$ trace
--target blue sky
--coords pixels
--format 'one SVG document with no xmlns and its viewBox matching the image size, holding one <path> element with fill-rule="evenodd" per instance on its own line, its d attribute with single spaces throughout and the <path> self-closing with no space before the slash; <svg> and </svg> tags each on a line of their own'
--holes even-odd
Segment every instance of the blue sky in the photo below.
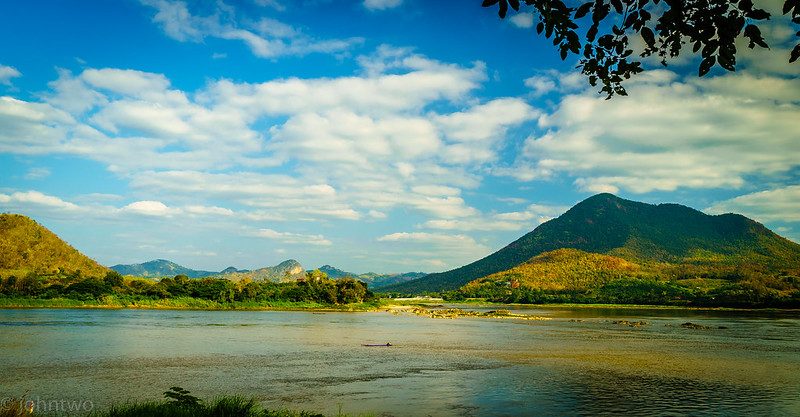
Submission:
<svg viewBox="0 0 800 417">
<path fill-rule="evenodd" d="M 29 215 L 105 266 L 164 258 L 198 269 L 255 268 L 294 258 L 310 269 L 327 263 L 354 272 L 441 271 L 462 265 L 493 252 L 586 197 L 602 191 L 645 202 L 679 202 L 711 213 L 740 212 L 796 241 L 800 240 L 800 66 L 787 63 L 793 32 L 779 17 L 764 29 L 771 52 L 749 51 L 741 44 L 737 73 L 715 70 L 703 79 L 695 77 L 696 57 L 685 55 L 665 69 L 654 66 L 627 85 L 631 97 L 605 100 L 574 70 L 575 61 L 562 62 L 548 41 L 535 38 L 529 13 L 502 20 L 477 2 L 434 2 L 421 0 L 297 1 L 258 0 L 187 2 L 166 0 L 65 2 L 45 1 L 8 2 L 0 20 L 0 210 Z"/>
</svg>

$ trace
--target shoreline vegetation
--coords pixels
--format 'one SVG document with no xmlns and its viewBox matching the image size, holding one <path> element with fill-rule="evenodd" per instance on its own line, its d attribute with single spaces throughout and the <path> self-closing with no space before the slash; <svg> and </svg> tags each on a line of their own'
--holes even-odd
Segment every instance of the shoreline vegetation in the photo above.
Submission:
<svg viewBox="0 0 800 417">
<path fill-rule="evenodd" d="M 283 311 L 316 312 L 382 312 L 394 314 L 412 314 L 437 318 L 477 317 L 534 319 L 539 320 L 548 318 L 508 312 L 517 309 L 536 309 L 555 310 L 564 309 L 679 310 L 704 311 L 759 311 L 764 312 L 799 311 L 793 308 L 753 308 L 731 307 L 711 307 L 635 304 L 590 304 L 568 303 L 530 304 L 492 302 L 484 299 L 471 299 L 454 302 L 447 302 L 440 298 L 396 299 L 380 299 L 370 302 L 342 305 L 329 305 L 311 302 L 294 302 L 232 303 L 224 304 L 200 299 L 184 298 L 161 300 L 148 300 L 132 302 L 111 299 L 97 300 L 79 300 L 64 298 L 43 299 L 18 297 L 14 298 L 0 297 L 0 309 L 61 309 L 118 310 L 126 309 L 137 310 L 214 311 Z M 468 308 L 485 308 L 497 309 L 477 314 Z"/>
</svg>

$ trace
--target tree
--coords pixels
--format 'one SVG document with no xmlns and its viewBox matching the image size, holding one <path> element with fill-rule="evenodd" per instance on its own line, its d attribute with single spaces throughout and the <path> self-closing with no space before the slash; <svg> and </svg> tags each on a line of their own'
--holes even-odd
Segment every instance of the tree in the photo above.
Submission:
<svg viewBox="0 0 800 417">
<path fill-rule="evenodd" d="M 758 25 L 771 17 L 770 13 L 754 5 L 752 0 L 591 0 L 581 4 L 576 0 L 575 6 L 569 6 L 562 0 L 523 0 L 529 11 L 538 18 L 536 31 L 552 41 L 559 51 L 563 61 L 572 54 L 580 56 L 578 66 L 593 87 L 602 84 L 601 92 L 610 98 L 616 94 L 627 95 L 622 82 L 643 71 L 641 62 L 634 57 L 631 40 L 634 35 L 640 36 L 645 45 L 640 57 L 660 56 L 662 65 L 667 66 L 667 58 L 679 56 L 685 44 L 691 45 L 693 53 L 700 52 L 702 59 L 697 73 L 702 77 L 716 65 L 728 71 L 736 71 L 736 38 L 746 38 L 750 49 L 757 47 L 769 49 Z M 500 19 L 505 18 L 510 7 L 518 13 L 521 9 L 521 0 L 483 0 L 483 7 L 497 6 Z M 785 0 L 782 11 L 796 25 L 800 25 L 800 0 Z M 791 51 L 788 59 L 791 64 L 800 58 L 800 42 Z M 582 39 L 578 33 L 579 22 L 590 24 Z M 800 37 L 800 30 L 795 35 Z"/>
<path fill-rule="evenodd" d="M 106 274 L 103 281 L 111 287 L 124 287 L 124 281 L 122 275 L 116 271 L 110 269 Z"/>
</svg>

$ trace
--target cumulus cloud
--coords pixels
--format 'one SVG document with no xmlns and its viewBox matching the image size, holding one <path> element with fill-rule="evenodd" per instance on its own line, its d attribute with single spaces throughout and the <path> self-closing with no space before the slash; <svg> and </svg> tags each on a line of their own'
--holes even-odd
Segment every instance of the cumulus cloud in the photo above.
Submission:
<svg viewBox="0 0 800 417">
<path fill-rule="evenodd" d="M 282 22 L 269 18 L 265 18 L 246 24 L 235 19 L 236 13 L 233 8 L 220 1 L 212 14 L 201 16 L 193 13 L 186 2 L 169 0 L 141 0 L 142 4 L 157 10 L 152 20 L 161 27 L 167 36 L 182 42 L 199 42 L 208 37 L 240 41 L 247 45 L 253 54 L 262 58 L 273 58 L 289 55 L 305 55 L 311 53 L 339 53 L 363 42 L 361 38 L 317 40 Z"/>
<path fill-rule="evenodd" d="M 573 175 L 578 189 L 591 192 L 627 190 L 637 194 L 658 190 L 671 191 L 680 188 L 737 188 L 745 184 L 747 176 L 785 173 L 796 167 L 800 158 L 796 137 L 796 120 L 799 113 L 797 89 L 778 77 L 760 77 L 755 84 L 752 76 L 742 75 L 714 77 L 683 82 L 672 72 L 659 70 L 645 73 L 629 84 L 630 96 L 607 101 L 590 92 L 565 96 L 553 112 L 540 117 L 539 126 L 543 133 L 527 139 L 514 167 L 494 172 L 526 181 L 549 178 L 561 173 Z M 786 90 L 769 97 L 756 91 L 760 84 L 775 92 L 785 85 Z"/>
<path fill-rule="evenodd" d="M 745 215 L 761 222 L 800 222 L 800 184 L 783 187 L 746 194 L 727 200 L 719 202 L 704 210 L 710 214 L 737 213 Z"/>
<path fill-rule="evenodd" d="M 75 74 L 62 70 L 38 102 L 5 97 L 0 100 L 0 150 L 17 154 L 68 154 L 98 161 L 130 184 L 140 200 L 120 207 L 103 206 L 106 217 L 125 214 L 152 218 L 202 215 L 251 221 L 319 221 L 385 219 L 397 207 L 432 220 L 478 219 L 483 214 L 462 198 L 462 190 L 480 186 L 483 167 L 496 160 L 512 130 L 537 118 L 541 113 L 519 98 L 476 99 L 472 94 L 486 79 L 485 66 L 479 62 L 464 66 L 440 62 L 402 48 L 382 46 L 373 54 L 359 58 L 358 75 L 311 79 L 287 78 L 254 83 L 212 80 L 196 92 L 177 89 L 165 75 L 118 68 L 89 68 Z M 290 36 L 291 29 L 265 20 L 262 25 L 272 25 L 272 35 Z M 237 207 L 216 207 L 219 201 L 227 201 Z"/>
</svg>

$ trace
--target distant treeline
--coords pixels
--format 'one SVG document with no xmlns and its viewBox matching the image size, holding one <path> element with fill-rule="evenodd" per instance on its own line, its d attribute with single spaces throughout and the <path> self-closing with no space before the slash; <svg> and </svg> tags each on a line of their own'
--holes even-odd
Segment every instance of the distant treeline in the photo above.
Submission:
<svg viewBox="0 0 800 417">
<path fill-rule="evenodd" d="M 132 301 L 141 300 L 152 300 L 190 297 L 220 303 L 288 301 L 295 302 L 310 302 L 333 305 L 359 303 L 372 300 L 374 296 L 365 283 L 349 278 L 330 280 L 325 274 L 318 271 L 308 272 L 303 280 L 279 283 L 268 281 L 242 281 L 236 282 L 224 279 L 190 279 L 184 275 L 178 275 L 172 278 L 164 278 L 159 281 L 135 278 L 125 278 L 115 271 L 109 271 L 103 278 L 81 276 L 80 272 L 68 275 L 54 275 L 42 276 L 32 273 L 19 277 L 11 276 L 4 279 L 0 278 L 0 294 L 6 297 L 27 297 L 44 299 L 63 298 L 88 301 L 99 300 L 106 296 L 114 296 Z"/>
</svg>

